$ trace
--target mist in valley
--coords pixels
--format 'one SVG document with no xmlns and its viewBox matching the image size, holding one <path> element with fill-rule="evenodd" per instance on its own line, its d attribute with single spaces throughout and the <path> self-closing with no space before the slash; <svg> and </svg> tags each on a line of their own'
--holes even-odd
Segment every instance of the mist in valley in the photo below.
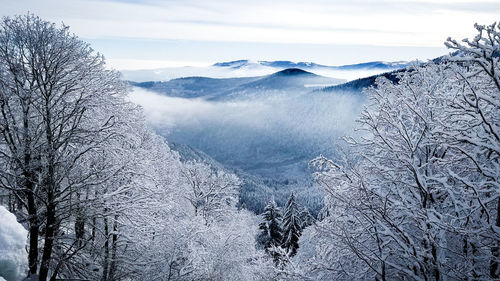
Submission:
<svg viewBox="0 0 500 281">
<path fill-rule="evenodd" d="M 142 106 L 149 124 L 170 142 L 176 144 L 184 144 L 201 151 L 243 177 L 250 177 L 242 191 L 244 203 L 255 207 L 251 209 L 257 212 L 261 210 L 270 196 L 275 196 L 277 201 L 284 202 L 292 190 L 304 194 L 302 201 L 314 200 L 310 207 L 316 214 L 322 203 L 318 191 L 313 185 L 308 162 L 321 154 L 330 157 L 334 157 L 338 145 L 343 144 L 341 138 L 346 135 L 352 135 L 356 118 L 361 110 L 365 99 L 363 94 L 358 92 L 337 92 L 305 91 L 259 93 L 250 99 L 237 97 L 227 101 L 211 101 L 200 98 L 185 98 L 173 97 L 135 87 L 129 95 L 130 100 Z M 258 189 L 248 199 L 244 196 L 253 189 Z"/>
</svg>

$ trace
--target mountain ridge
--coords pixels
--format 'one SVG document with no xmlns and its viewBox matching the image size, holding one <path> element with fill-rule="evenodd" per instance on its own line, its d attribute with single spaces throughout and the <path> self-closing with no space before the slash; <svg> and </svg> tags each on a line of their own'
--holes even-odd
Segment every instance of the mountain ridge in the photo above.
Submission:
<svg viewBox="0 0 500 281">
<path fill-rule="evenodd" d="M 291 67 L 262 76 L 229 78 L 189 77 L 173 79 L 165 82 L 152 81 L 140 83 L 130 81 L 132 85 L 155 91 L 166 97 L 178 97 L 182 99 L 168 101 L 173 114 L 167 113 L 170 119 L 166 122 L 159 122 L 156 128 L 182 155 L 223 166 L 238 175 L 244 182 L 241 193 L 241 203 L 245 203 L 251 210 L 259 213 L 272 195 L 278 201 L 283 202 L 293 189 L 316 213 L 321 207 L 320 192 L 314 189 L 311 173 L 308 169 L 308 161 L 321 154 L 334 158 L 336 154 L 335 146 L 341 143 L 339 139 L 353 126 L 355 117 L 359 113 L 366 98 L 361 92 L 364 87 L 372 86 L 377 77 L 382 76 L 394 79 L 399 70 L 392 70 L 328 87 L 320 86 L 326 82 L 333 83 L 341 80 L 322 76 L 303 68 Z M 183 111 L 176 108 L 181 102 L 188 104 L 200 109 Z M 225 62 L 222 67 L 242 66 L 248 62 L 241 60 L 234 62 Z M 306 84 L 317 84 L 307 88 Z M 174 144 L 186 144 L 178 147 Z"/>
<path fill-rule="evenodd" d="M 192 67 L 188 66 L 182 67 L 171 67 L 151 69 L 133 70 L 126 70 L 122 71 L 123 79 L 126 80 L 139 82 L 154 81 L 168 81 L 173 79 L 189 77 L 225 78 L 248 77 L 252 77 L 268 75 L 286 69 L 293 68 L 297 68 L 327 77 L 349 80 L 353 80 L 357 78 L 365 77 L 383 72 L 404 68 L 412 63 L 401 61 L 391 62 L 377 61 L 335 66 L 331 66 L 310 62 L 295 62 L 283 60 L 275 61 L 266 61 L 234 60 L 236 61 L 218 62 L 214 64 L 202 67 Z"/>
<path fill-rule="evenodd" d="M 138 82 L 128 81 L 131 85 L 149 90 L 172 97 L 191 98 L 201 98 L 209 100 L 233 99 L 245 96 L 249 98 L 264 92 L 268 94 L 286 91 L 291 93 L 304 92 L 308 92 L 314 89 L 330 85 L 335 85 L 344 82 L 344 80 L 326 77 L 319 75 L 297 68 L 291 68 L 279 71 L 269 75 L 252 77 L 226 78 L 192 77 L 178 78 L 167 81 L 154 81 Z"/>
<path fill-rule="evenodd" d="M 354 64 L 338 65 L 333 66 L 329 65 L 320 64 L 312 62 L 301 62 L 303 61 L 296 62 L 284 60 L 272 61 L 253 61 L 245 59 L 232 61 L 214 63 L 212 66 L 219 67 L 227 67 L 240 68 L 245 66 L 254 65 L 261 65 L 280 68 L 301 68 L 299 69 L 317 68 L 348 69 L 360 69 L 364 68 L 368 69 L 373 68 L 387 69 L 398 68 L 404 68 L 410 65 L 413 62 L 401 61 L 388 62 L 382 61 L 374 61 L 358 63 Z"/>
</svg>

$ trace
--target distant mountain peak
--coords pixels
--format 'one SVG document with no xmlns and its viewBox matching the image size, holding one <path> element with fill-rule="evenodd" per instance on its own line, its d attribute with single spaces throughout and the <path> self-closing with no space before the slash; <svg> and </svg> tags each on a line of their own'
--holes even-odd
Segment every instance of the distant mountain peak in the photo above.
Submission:
<svg viewBox="0 0 500 281">
<path fill-rule="evenodd" d="M 333 66 L 325 65 L 312 62 L 295 62 L 286 60 L 268 61 L 260 61 L 248 59 L 241 59 L 232 61 L 218 62 L 209 66 L 197 67 L 185 66 L 187 67 L 175 67 L 159 69 L 122 71 L 124 79 L 138 82 L 155 81 L 167 81 L 178 78 L 185 77 L 235 78 L 236 77 L 253 77 L 269 75 L 282 70 L 295 68 L 304 70 L 322 76 L 339 78 L 343 80 L 353 80 L 364 76 L 368 76 L 399 69 L 403 69 L 412 64 L 411 62 L 397 61 L 392 62 L 376 61 L 347 65 Z"/>
<path fill-rule="evenodd" d="M 245 59 L 246 60 L 238 60 L 226 62 L 220 62 L 213 64 L 213 66 L 220 67 L 226 67 L 237 68 L 242 67 L 251 63 L 250 61 Z"/>
<path fill-rule="evenodd" d="M 369 69 L 399 69 L 407 67 L 411 62 L 401 61 L 388 62 L 382 61 L 373 61 L 354 64 L 335 66 L 330 66 L 319 64 L 312 62 L 294 62 L 285 60 L 271 61 L 253 61 L 245 59 L 243 60 L 239 60 L 224 62 L 220 62 L 213 64 L 214 67 L 218 67 L 238 69 L 253 66 L 260 66 L 276 68 L 289 69 L 293 68 L 306 69 L 315 69 L 319 68 L 326 69 L 346 70 Z"/>
<path fill-rule="evenodd" d="M 315 74 L 301 69 L 299 68 L 289 68 L 285 69 L 275 73 L 274 75 L 281 76 L 288 76 L 305 75 L 314 75 L 315 77 Z"/>
<path fill-rule="evenodd" d="M 259 61 L 260 64 L 266 66 L 280 68 L 307 68 L 322 67 L 326 67 L 326 66 L 314 63 L 315 62 L 296 62 L 280 60 L 281 61 Z"/>
</svg>

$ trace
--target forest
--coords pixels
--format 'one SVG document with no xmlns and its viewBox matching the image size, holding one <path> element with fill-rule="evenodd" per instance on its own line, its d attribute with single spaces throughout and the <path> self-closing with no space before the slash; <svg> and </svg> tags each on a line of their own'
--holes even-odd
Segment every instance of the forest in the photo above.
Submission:
<svg viewBox="0 0 500 281">
<path fill-rule="evenodd" d="M 367 101 L 356 121 L 356 135 L 344 137 L 336 149 L 338 157 L 330 159 L 320 155 L 309 163 L 316 183 L 324 194 L 323 210 L 314 216 L 290 194 L 285 205 L 279 207 L 271 197 L 262 214 L 255 214 L 238 202 L 242 181 L 235 174 L 200 161 L 182 161 L 178 153 L 147 124 L 143 109 L 129 100 L 130 85 L 122 80 L 119 72 L 108 68 L 104 57 L 70 31 L 68 26 L 55 24 L 32 14 L 2 18 L 0 29 L 0 247 L 0 279 L 11 280 L 288 280 L 498 280 L 500 276 L 500 24 L 475 25 L 477 32 L 471 39 L 457 40 L 449 37 L 445 43 L 451 54 L 438 60 L 414 64 L 389 79 L 383 75 L 363 91 Z M 26 244 L 11 252 L 7 232 L 11 213 L 26 231 Z"/>
</svg>

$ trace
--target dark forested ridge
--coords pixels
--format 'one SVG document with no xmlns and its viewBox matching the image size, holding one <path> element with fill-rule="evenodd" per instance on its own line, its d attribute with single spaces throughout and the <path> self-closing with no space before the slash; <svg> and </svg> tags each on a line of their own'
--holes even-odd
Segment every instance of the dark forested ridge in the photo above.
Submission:
<svg viewBox="0 0 500 281">
<path fill-rule="evenodd" d="M 351 81 L 337 85 L 322 88 L 315 91 L 320 92 L 329 92 L 344 91 L 349 92 L 358 93 L 362 92 L 365 88 L 370 88 L 368 87 L 376 86 L 376 78 L 383 77 L 397 84 L 398 80 L 397 74 L 408 70 L 404 69 L 402 70 L 398 70 L 381 74 L 371 76 L 363 78 L 361 78 Z"/>
</svg>

